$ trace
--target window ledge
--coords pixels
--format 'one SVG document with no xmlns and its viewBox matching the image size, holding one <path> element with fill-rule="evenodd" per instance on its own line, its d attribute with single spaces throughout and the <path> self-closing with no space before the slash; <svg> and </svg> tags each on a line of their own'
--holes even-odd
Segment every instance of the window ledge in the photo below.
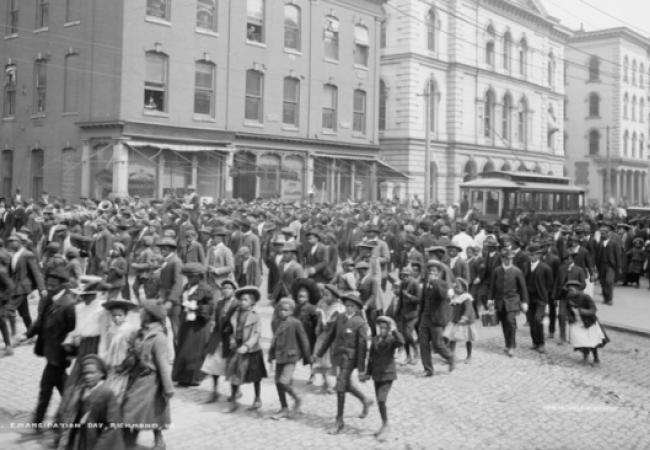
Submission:
<svg viewBox="0 0 650 450">
<path fill-rule="evenodd" d="M 284 51 L 285 53 L 297 56 L 302 56 L 302 51 L 291 48 L 284 47 Z"/>
<path fill-rule="evenodd" d="M 324 58 L 324 61 L 328 63 L 335 64 L 339 64 L 340 62 L 341 61 L 329 58 L 325 57 L 327 58 Z"/>
<path fill-rule="evenodd" d="M 599 116 L 588 116 L 584 119 L 587 120 L 598 120 L 602 118 Z"/>
<path fill-rule="evenodd" d="M 353 138 L 360 139 L 366 139 L 367 137 L 365 133 L 359 132 L 353 132 L 352 135 Z"/>
<path fill-rule="evenodd" d="M 262 42 L 261 42 L 246 40 L 246 44 L 249 45 L 261 48 L 267 48 L 267 47 L 266 43 Z"/>
<path fill-rule="evenodd" d="M 586 82 L 587 84 L 592 83 L 600 83 L 602 82 L 601 79 L 597 79 L 591 80 L 588 79 Z"/>
<path fill-rule="evenodd" d="M 10 116 L 6 117 L 3 117 L 2 120 L 4 122 L 14 122 L 16 120 L 15 117 L 16 116 Z"/>
<path fill-rule="evenodd" d="M 145 16 L 145 22 L 147 22 L 163 26 L 171 27 L 172 25 L 170 21 L 163 19 L 155 17 L 149 16 Z"/>
<path fill-rule="evenodd" d="M 198 115 L 194 115 L 193 118 L 193 120 L 198 122 L 215 123 L 216 121 L 216 119 L 212 117 L 208 116 Z"/>
<path fill-rule="evenodd" d="M 80 114 L 77 112 L 63 112 L 62 115 L 62 117 L 66 117 L 77 116 Z"/>
<path fill-rule="evenodd" d="M 4 36 L 4 39 L 7 40 L 15 39 L 19 37 L 18 33 L 15 33 L 11 34 Z"/>
<path fill-rule="evenodd" d="M 32 114 L 31 117 L 33 119 L 41 119 L 46 117 L 46 113 L 35 113 L 37 114 Z"/>
<path fill-rule="evenodd" d="M 291 125 L 284 125 L 282 128 L 283 131 L 294 132 L 298 132 L 299 130 L 299 128 L 295 126 Z"/>
<path fill-rule="evenodd" d="M 337 131 L 336 130 L 324 129 L 321 132 L 321 134 L 326 135 L 330 135 L 332 136 L 337 135 Z"/>
<path fill-rule="evenodd" d="M 197 27 L 195 29 L 195 33 L 212 37 L 219 37 L 219 33 L 215 31 L 203 28 Z"/>
<path fill-rule="evenodd" d="M 166 112 L 158 111 L 154 111 L 144 110 L 143 113 L 143 115 L 152 117 L 169 118 L 169 114 Z"/>
<path fill-rule="evenodd" d="M 354 68 L 356 69 L 368 71 L 368 67 L 366 66 L 365 66 L 358 64 L 354 64 Z"/>
<path fill-rule="evenodd" d="M 79 20 L 75 20 L 73 21 L 67 22 L 63 24 L 64 28 L 66 28 L 76 26 L 81 24 L 81 21 Z"/>
<path fill-rule="evenodd" d="M 37 34 L 49 31 L 49 27 L 44 27 L 33 30 L 34 35 L 35 34 Z"/>
<path fill-rule="evenodd" d="M 264 124 L 260 122 L 255 121 L 245 120 L 243 124 L 243 125 L 247 127 L 258 128 L 264 128 Z"/>
</svg>

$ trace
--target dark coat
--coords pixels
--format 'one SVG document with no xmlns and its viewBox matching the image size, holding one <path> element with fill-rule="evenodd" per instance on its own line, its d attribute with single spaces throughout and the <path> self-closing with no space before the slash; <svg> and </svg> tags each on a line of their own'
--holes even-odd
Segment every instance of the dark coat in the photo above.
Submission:
<svg viewBox="0 0 650 450">
<path fill-rule="evenodd" d="M 581 285 L 580 289 L 583 290 L 586 286 L 586 274 L 584 269 L 574 264 L 569 270 L 569 265 L 564 264 L 560 268 L 558 276 L 554 285 L 554 299 L 564 299 L 567 292 L 565 286 L 568 281 L 579 281 Z"/>
<path fill-rule="evenodd" d="M 520 269 L 525 278 L 527 276 L 530 270 L 530 265 L 531 263 L 530 258 L 522 249 L 515 254 L 513 258 L 513 264 Z"/>
<path fill-rule="evenodd" d="M 175 303 L 180 303 L 183 287 L 182 266 L 182 262 L 177 255 L 175 255 L 164 261 L 160 271 L 160 283 L 159 287 L 160 291 L 159 295 L 163 302 L 168 301 Z"/>
<path fill-rule="evenodd" d="M 405 286 L 401 286 L 397 296 L 398 298 L 397 306 L 395 310 L 395 318 L 403 318 L 408 320 L 417 318 L 418 314 L 418 308 L 422 297 L 421 284 L 417 281 L 413 279 L 409 279 Z"/>
<path fill-rule="evenodd" d="M 317 357 L 322 357 L 329 348 L 332 347 L 331 355 L 333 364 L 340 367 L 344 359 L 353 361 L 356 369 L 360 372 L 364 372 L 367 350 L 367 345 L 368 327 L 360 312 L 349 318 L 344 314 L 339 314 L 332 327 L 326 329 L 323 343 L 318 352 Z"/>
<path fill-rule="evenodd" d="M 530 270 L 526 277 L 526 282 L 529 300 L 538 304 L 548 304 L 549 300 L 551 300 L 551 295 L 553 291 L 553 278 L 551 270 L 549 266 L 543 262 L 540 261 L 534 270 Z"/>
<path fill-rule="evenodd" d="M 315 305 L 308 302 L 301 304 L 297 303 L 295 308 L 294 315 L 302 325 L 304 331 L 308 339 L 310 351 L 313 350 L 316 340 L 316 333 L 319 322 L 319 316 Z"/>
<path fill-rule="evenodd" d="M 368 361 L 367 374 L 371 376 L 374 381 L 392 381 L 397 379 L 397 374 L 394 355 L 396 349 L 401 348 L 404 344 L 404 339 L 399 331 L 395 330 L 384 339 L 378 336 L 374 337 L 371 342 Z"/>
<path fill-rule="evenodd" d="M 593 300 L 589 295 L 583 293 L 579 293 L 574 297 L 569 299 L 569 322 L 573 323 L 577 320 L 576 313 L 578 314 L 585 327 L 588 328 L 594 324 L 597 320 L 596 312 L 597 310 L 596 306 Z"/>
<path fill-rule="evenodd" d="M 447 283 L 441 280 L 427 281 L 423 285 L 419 312 L 419 323 L 429 325 L 444 327 L 449 322 L 451 315 L 451 310 L 450 301 L 448 295 L 448 287 Z"/>
<path fill-rule="evenodd" d="M 604 245 L 604 241 L 601 240 L 599 251 L 598 268 L 601 274 L 601 278 L 604 278 L 603 274 L 609 269 L 613 270 L 615 273 L 619 273 L 622 269 L 622 252 L 620 244 L 616 238 L 610 237 L 606 247 Z"/>
<path fill-rule="evenodd" d="M 42 312 L 27 332 L 27 338 L 38 336 L 34 350 L 36 355 L 46 357 L 48 364 L 59 367 L 66 367 L 69 363 L 66 358 L 67 354 L 62 345 L 68 333 L 74 329 L 76 321 L 75 312 L 75 306 L 76 302 L 72 295 L 67 291 L 54 302 L 50 294 L 45 299 Z"/>
<path fill-rule="evenodd" d="M 311 268 L 316 272 L 309 275 L 309 277 L 320 283 L 326 283 L 330 281 L 333 275 L 329 269 L 329 252 L 327 246 L 319 242 L 320 243 L 315 244 L 316 249 L 313 253 L 311 247 L 306 253 L 306 268 Z"/>
<path fill-rule="evenodd" d="M 35 256 L 31 251 L 24 249 L 22 253 L 18 259 L 15 268 L 9 263 L 9 272 L 14 283 L 14 296 L 26 295 L 36 289 L 40 292 L 45 290 L 44 280 L 41 272 L 37 264 Z"/>
<path fill-rule="evenodd" d="M 492 275 L 488 298 L 495 301 L 495 307 L 498 312 L 505 307 L 507 313 L 519 312 L 521 309 L 521 303 L 528 303 L 528 294 L 526 282 L 521 271 L 513 265 L 507 270 L 512 271 L 508 277 L 506 271 L 502 266 L 497 267 Z"/>
<path fill-rule="evenodd" d="M 231 353 L 230 344 L 230 339 L 233 333 L 233 329 L 230 322 L 233 315 L 236 311 L 238 305 L 236 300 L 232 301 L 230 307 L 224 311 L 227 299 L 222 299 L 216 304 L 214 315 L 214 320 L 215 324 L 208 342 L 205 353 L 210 354 L 217 350 L 220 343 L 222 344 L 222 357 L 229 357 Z"/>
<path fill-rule="evenodd" d="M 279 322 L 277 328 L 274 333 L 269 352 L 269 360 L 275 360 L 279 364 L 296 363 L 299 359 L 303 360 L 304 364 L 309 364 L 311 359 L 311 348 L 304 328 L 301 322 L 297 318 L 289 316 L 284 320 Z"/>
</svg>

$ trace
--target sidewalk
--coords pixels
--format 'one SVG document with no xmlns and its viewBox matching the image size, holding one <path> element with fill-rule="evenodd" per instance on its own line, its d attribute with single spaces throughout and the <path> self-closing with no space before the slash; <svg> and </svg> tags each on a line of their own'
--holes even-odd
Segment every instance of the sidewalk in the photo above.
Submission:
<svg viewBox="0 0 650 450">
<path fill-rule="evenodd" d="M 604 305 L 599 286 L 595 290 L 594 300 L 598 309 L 597 315 L 601 323 L 604 327 L 621 331 L 625 331 L 650 337 L 650 292 L 648 289 L 648 284 L 646 280 L 642 280 L 640 288 L 616 286 L 614 290 L 613 306 Z"/>
</svg>

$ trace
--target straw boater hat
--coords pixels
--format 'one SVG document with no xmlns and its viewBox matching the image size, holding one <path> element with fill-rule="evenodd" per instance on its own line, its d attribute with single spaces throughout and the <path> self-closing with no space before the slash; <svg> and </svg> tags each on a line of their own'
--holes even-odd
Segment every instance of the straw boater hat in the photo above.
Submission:
<svg viewBox="0 0 650 450">
<path fill-rule="evenodd" d="M 235 290 L 239 289 L 237 284 L 234 280 L 228 279 L 225 280 L 221 281 L 219 285 L 220 288 L 223 289 L 225 285 L 229 285 Z"/>
</svg>

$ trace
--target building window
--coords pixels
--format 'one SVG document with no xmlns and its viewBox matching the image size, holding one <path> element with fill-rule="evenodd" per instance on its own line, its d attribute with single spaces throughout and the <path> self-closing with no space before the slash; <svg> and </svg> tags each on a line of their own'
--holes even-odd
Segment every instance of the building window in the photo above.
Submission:
<svg viewBox="0 0 650 450">
<path fill-rule="evenodd" d="M 591 130 L 589 133 L 589 154 L 591 155 L 595 155 L 599 154 L 600 150 L 600 132 L 597 130 Z"/>
<path fill-rule="evenodd" d="M 247 0 L 247 28 L 246 35 L 248 41 L 261 43 L 264 42 L 264 19 L 265 7 L 264 0 Z"/>
<path fill-rule="evenodd" d="M 589 96 L 589 117 L 599 117 L 600 115 L 599 111 L 600 103 L 600 99 L 598 94 L 596 93 L 591 93 Z"/>
<path fill-rule="evenodd" d="M 631 73 L 632 85 L 636 86 L 637 68 L 637 64 L 636 60 L 633 60 L 632 65 Z"/>
<path fill-rule="evenodd" d="M 631 157 L 634 158 L 636 157 L 637 141 L 637 135 L 635 131 L 632 136 L 631 151 Z"/>
<path fill-rule="evenodd" d="M 510 142 L 511 125 L 511 121 L 512 99 L 510 94 L 506 94 L 503 98 L 502 113 L 502 120 L 501 137 L 506 141 Z"/>
<path fill-rule="evenodd" d="M 297 127 L 299 126 L 299 115 L 300 93 L 300 83 L 299 79 L 292 77 L 285 77 L 284 80 L 283 107 L 283 124 L 290 125 Z"/>
<path fill-rule="evenodd" d="M 503 68 L 508 71 L 511 69 L 512 39 L 509 31 L 504 34 L 503 39 Z"/>
<path fill-rule="evenodd" d="M 326 58 L 333 60 L 338 60 L 339 56 L 339 22 L 337 18 L 330 16 L 325 17 L 324 32 L 324 53 Z"/>
<path fill-rule="evenodd" d="M 623 70 L 623 80 L 624 82 L 628 82 L 629 62 L 629 60 L 627 56 L 624 57 Z"/>
<path fill-rule="evenodd" d="M 367 28 L 363 26 L 357 25 L 354 30 L 355 47 L 354 50 L 354 63 L 361 66 L 366 67 L 368 66 L 369 52 L 369 33 Z"/>
<path fill-rule="evenodd" d="M 331 84 L 325 84 L 323 90 L 322 129 L 336 131 L 337 129 L 337 114 L 338 92 L 338 88 Z"/>
<path fill-rule="evenodd" d="M 197 28 L 213 32 L 218 32 L 218 0 L 197 0 L 196 26 Z"/>
<path fill-rule="evenodd" d="M 639 122 L 643 123 L 644 121 L 645 112 L 644 109 L 644 99 L 642 98 L 640 98 L 639 105 Z"/>
<path fill-rule="evenodd" d="M 153 51 L 146 52 L 146 62 L 144 100 L 145 110 L 150 111 L 166 112 L 168 105 L 168 56 L 162 53 Z"/>
<path fill-rule="evenodd" d="M 35 28 L 38 29 L 47 28 L 49 21 L 49 0 L 37 0 L 36 13 L 36 21 Z"/>
<path fill-rule="evenodd" d="M 31 195 L 35 198 L 41 195 L 43 191 L 43 178 L 44 158 L 44 154 L 43 150 L 39 149 L 34 149 L 31 153 L 31 174 L 32 176 Z"/>
<path fill-rule="evenodd" d="M 43 59 L 35 60 L 34 67 L 34 107 L 33 109 L 34 113 L 44 113 L 46 110 L 47 77 L 47 61 Z"/>
<path fill-rule="evenodd" d="M 386 118 L 387 108 L 386 110 L 387 102 L 387 90 L 385 82 L 382 80 L 380 80 L 379 89 L 379 101 L 378 124 L 379 130 L 386 130 Z"/>
<path fill-rule="evenodd" d="M 631 106 L 631 120 L 634 121 L 636 120 L 636 116 L 637 100 L 636 96 L 633 96 Z"/>
<path fill-rule="evenodd" d="M 18 34 L 18 25 L 19 13 L 18 4 L 19 0 L 8 0 L 7 5 L 7 21 L 6 34 L 9 35 Z"/>
<path fill-rule="evenodd" d="M 82 4 L 81 0 L 66 0 L 66 17 L 65 19 L 66 23 L 76 22 L 80 20 L 80 16 L 81 12 Z"/>
<path fill-rule="evenodd" d="M 624 95 L 623 104 L 623 117 L 624 119 L 628 119 L 629 115 L 629 97 L 627 93 Z"/>
<path fill-rule="evenodd" d="M 434 79 L 429 79 L 426 94 L 428 98 L 429 116 L 429 129 L 432 133 L 436 131 L 437 117 L 437 113 L 438 93 L 437 84 Z"/>
<path fill-rule="evenodd" d="M 9 198 L 12 194 L 13 180 L 13 150 L 4 150 L 2 153 L 2 164 L 0 168 L 2 175 L 2 191 L 5 198 Z"/>
<path fill-rule="evenodd" d="M 81 69 L 79 63 L 80 59 L 78 53 L 70 53 L 66 55 L 64 63 L 64 99 L 63 112 L 78 112 L 78 100 L 80 88 L 80 71 Z"/>
<path fill-rule="evenodd" d="M 527 123 L 528 119 L 528 105 L 527 101 L 524 96 L 520 101 L 518 106 L 517 125 L 518 139 L 520 144 L 527 144 L 528 127 Z"/>
<path fill-rule="evenodd" d="M 640 88 L 644 88 L 644 65 L 641 63 L 639 67 L 639 86 Z"/>
<path fill-rule="evenodd" d="M 430 9 L 427 18 L 426 22 L 427 30 L 427 49 L 430 51 L 435 51 L 436 45 L 436 15 L 434 9 Z"/>
<path fill-rule="evenodd" d="M 171 0 L 147 0 L 146 9 L 146 16 L 154 17 L 165 20 L 170 20 L 170 6 Z"/>
<path fill-rule="evenodd" d="M 519 49 L 519 72 L 520 76 L 524 77 L 526 76 L 527 56 L 528 48 L 526 39 L 522 38 L 520 42 Z"/>
<path fill-rule="evenodd" d="M 17 78 L 16 66 L 12 64 L 5 67 L 5 81 L 3 91 L 3 117 L 12 117 L 15 115 L 16 107 L 16 96 Z"/>
<path fill-rule="evenodd" d="M 286 4 L 284 8 L 284 47 L 300 51 L 301 47 L 301 11 L 298 6 L 290 4 Z"/>
<path fill-rule="evenodd" d="M 629 142 L 629 133 L 627 130 L 624 132 L 623 141 L 623 156 L 626 156 L 626 158 L 628 154 Z"/>
<path fill-rule="evenodd" d="M 495 58 L 495 31 L 492 25 L 489 25 L 487 29 L 487 37 L 485 49 L 485 60 L 487 65 L 494 68 Z"/>
<path fill-rule="evenodd" d="M 591 56 L 589 60 L 589 81 L 599 81 L 600 79 L 600 58 L 597 56 Z"/>
<path fill-rule="evenodd" d="M 484 118 L 484 137 L 493 137 L 494 120 L 495 98 L 493 90 L 487 90 L 484 100 L 485 107 Z"/>
<path fill-rule="evenodd" d="M 387 38 L 387 19 L 385 19 L 381 21 L 380 26 L 380 46 L 381 50 L 386 48 Z"/>
<path fill-rule="evenodd" d="M 353 94 L 353 131 L 364 134 L 366 133 L 366 92 L 362 90 L 356 89 Z"/>
<path fill-rule="evenodd" d="M 246 72 L 246 88 L 245 111 L 245 119 L 263 123 L 263 88 L 264 76 L 262 72 L 251 69 Z"/>
<path fill-rule="evenodd" d="M 547 82 L 550 87 L 554 86 L 555 71 L 556 65 L 555 59 L 553 54 L 551 50 L 548 56 L 547 73 Z"/>
<path fill-rule="evenodd" d="M 194 113 L 198 115 L 208 116 L 212 118 L 215 116 L 215 65 L 207 61 L 198 61 L 195 66 L 195 80 L 194 103 Z"/>
<path fill-rule="evenodd" d="M 643 159 L 644 157 L 644 135 L 642 134 L 640 134 L 639 141 L 639 159 Z"/>
</svg>

